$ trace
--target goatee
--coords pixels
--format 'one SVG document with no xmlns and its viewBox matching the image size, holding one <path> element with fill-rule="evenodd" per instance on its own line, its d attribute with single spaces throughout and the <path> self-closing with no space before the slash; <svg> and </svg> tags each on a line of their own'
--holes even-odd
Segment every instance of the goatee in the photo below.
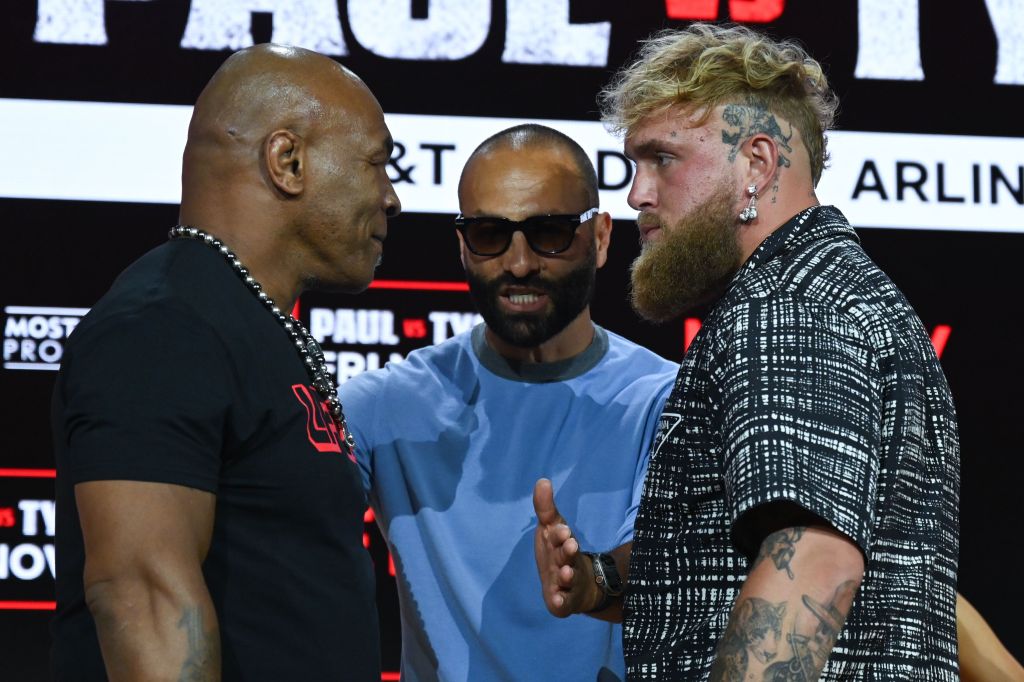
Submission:
<svg viewBox="0 0 1024 682">
<path fill-rule="evenodd" d="M 512 346 L 523 348 L 534 348 L 547 341 L 565 329 L 589 305 L 594 291 L 596 270 L 596 245 L 591 241 L 587 254 L 577 266 L 556 281 L 534 275 L 518 279 L 507 272 L 491 280 L 486 280 L 467 269 L 467 279 L 472 299 L 488 327 L 496 336 Z M 513 314 L 504 312 L 499 306 L 499 291 L 506 285 L 528 287 L 543 292 L 551 302 L 551 310 L 542 312 Z"/>
<path fill-rule="evenodd" d="M 646 320 L 661 322 L 675 318 L 697 306 L 711 302 L 720 297 L 740 265 L 741 252 L 737 240 L 737 216 L 730 187 L 723 184 L 705 201 L 672 226 L 661 224 L 660 239 L 644 244 L 641 253 L 631 265 L 631 283 L 630 302 L 635 311 Z"/>
</svg>

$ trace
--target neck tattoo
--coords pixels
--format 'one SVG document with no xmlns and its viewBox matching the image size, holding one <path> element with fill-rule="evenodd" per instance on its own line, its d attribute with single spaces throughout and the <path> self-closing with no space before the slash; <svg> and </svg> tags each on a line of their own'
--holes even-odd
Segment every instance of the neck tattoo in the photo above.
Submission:
<svg viewBox="0 0 1024 682">
<path fill-rule="evenodd" d="M 345 455 L 354 456 L 355 441 L 347 426 L 335 383 L 327 368 L 324 355 L 319 345 L 300 322 L 290 314 L 284 314 L 242 264 L 237 257 L 223 242 L 201 229 L 184 225 L 175 225 L 169 232 L 169 239 L 192 239 L 203 243 L 216 250 L 225 258 L 242 281 L 279 323 L 291 339 L 314 388 L 324 402 L 334 424 L 342 438 Z"/>
</svg>

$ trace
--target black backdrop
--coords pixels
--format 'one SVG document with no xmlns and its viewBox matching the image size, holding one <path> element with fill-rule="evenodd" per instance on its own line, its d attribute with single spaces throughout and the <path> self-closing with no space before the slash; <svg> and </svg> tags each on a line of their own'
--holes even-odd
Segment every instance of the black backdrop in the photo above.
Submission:
<svg viewBox="0 0 1024 682">
<path fill-rule="evenodd" d="M 1019 257 L 1024 245 L 1024 198 L 1006 205 L 1012 228 L 985 232 L 931 230 L 924 219 L 918 229 L 860 229 L 865 248 L 905 292 L 929 330 L 943 324 L 952 328 L 941 358 L 958 404 L 962 442 L 961 591 L 979 608 L 1017 658 L 1024 658 L 1024 632 L 1017 623 L 1022 594 L 1018 573 L 1024 554 L 1019 538 L 1024 400 L 1021 389 Z M 772 34 L 796 38 L 825 63 L 842 102 L 839 128 L 854 131 L 1020 137 L 1024 85 L 994 84 L 999 46 L 984 0 L 920 4 L 918 22 L 923 81 L 855 78 L 861 6 L 852 0 L 781 0 L 771 3 L 783 7 L 780 17 L 760 26 Z M 456 61 L 384 58 L 361 47 L 349 27 L 345 0 L 336 3 L 348 54 L 339 59 L 366 79 L 388 114 L 596 120 L 595 93 L 651 30 L 683 23 L 665 16 L 669 3 L 658 0 L 619 2 L 548 1 L 550 6 L 568 6 L 572 23 L 610 22 L 611 34 L 605 67 L 503 63 L 508 8 L 516 3 L 493 0 L 490 32 L 479 51 Z M 0 307 L 4 308 L 5 340 L 25 341 L 30 316 L 54 317 L 63 314 L 22 308 L 89 308 L 126 264 L 162 241 L 178 210 L 171 204 L 27 198 L 5 189 L 10 178 L 55 160 L 34 158 L 35 140 L 5 128 L 6 163 L 0 173 Z M 57 44 L 33 39 L 43 3 L 12 0 L 0 12 L 0 98 L 189 105 L 229 51 L 180 48 L 189 13 L 188 2 L 82 2 L 105 10 L 106 45 Z M 0 374 L 0 640 L 4 645 L 0 679 L 44 679 L 52 582 L 46 560 L 45 501 L 52 499 L 48 404 L 54 372 L 16 368 L 6 363 Z M 312 309 L 390 311 L 402 336 L 400 345 L 335 343 L 336 358 L 372 362 L 430 340 L 438 311 L 470 312 L 464 292 L 421 290 L 417 292 L 376 288 L 359 297 L 308 294 L 300 303 L 307 323 Z M 451 224 L 456 200 L 452 192 L 450 213 L 407 211 L 392 223 L 379 280 L 462 281 Z M 658 327 L 639 322 L 625 303 L 626 268 L 637 250 L 634 225 L 617 220 L 609 264 L 600 272 L 593 316 L 600 323 L 675 360 L 682 356 L 684 341 L 683 321 Z M 370 548 L 378 567 L 385 670 L 398 670 L 397 611 L 385 548 L 369 522 Z M 134 169 L 88 158 L 82 167 L 114 184 Z M 257 43 L 271 38 L 274 15 L 253 13 L 251 34 Z M 429 17 L 432 2 L 411 0 L 412 17 Z M 710 5 L 720 18 L 729 16 L 729 2 Z M 426 332 L 401 325 L 408 320 L 426 322 Z M 1010 168 L 1010 184 L 1016 184 L 1018 168 Z"/>
</svg>

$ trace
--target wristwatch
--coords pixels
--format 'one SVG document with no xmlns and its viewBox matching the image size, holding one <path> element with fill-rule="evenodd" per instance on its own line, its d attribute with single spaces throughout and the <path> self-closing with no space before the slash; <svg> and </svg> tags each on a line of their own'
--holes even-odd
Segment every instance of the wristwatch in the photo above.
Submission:
<svg viewBox="0 0 1024 682">
<path fill-rule="evenodd" d="M 612 598 L 622 596 L 624 589 L 623 582 L 612 556 L 606 553 L 597 553 L 583 552 L 591 561 L 595 581 L 602 592 L 602 599 L 590 612 L 600 611 L 606 608 Z"/>
</svg>

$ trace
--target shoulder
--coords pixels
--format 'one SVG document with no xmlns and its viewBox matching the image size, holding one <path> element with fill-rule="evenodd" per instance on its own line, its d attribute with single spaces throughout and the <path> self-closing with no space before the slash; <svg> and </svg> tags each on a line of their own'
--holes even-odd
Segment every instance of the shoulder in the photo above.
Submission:
<svg viewBox="0 0 1024 682">
<path fill-rule="evenodd" d="M 606 361 L 623 365 L 622 369 L 628 374 L 636 376 L 647 375 L 675 374 L 678 369 L 678 363 L 668 360 L 646 348 L 609 330 L 604 330 L 607 335 L 609 344 Z"/>
<path fill-rule="evenodd" d="M 383 395 L 396 395 L 408 399 L 415 396 L 431 394 L 428 388 L 439 383 L 450 382 L 459 373 L 475 373 L 471 365 L 475 362 L 468 333 L 463 333 L 440 343 L 414 350 L 402 362 L 388 362 L 383 368 L 359 374 L 342 384 L 339 390 L 345 403 L 377 399 Z"/>
<path fill-rule="evenodd" d="M 606 356 L 592 371 L 602 374 L 602 381 L 616 382 L 625 389 L 648 393 L 653 397 L 663 396 L 671 388 L 679 369 L 679 364 L 668 360 L 640 345 L 608 330 L 604 330 L 608 338 L 608 350 Z"/>
</svg>

